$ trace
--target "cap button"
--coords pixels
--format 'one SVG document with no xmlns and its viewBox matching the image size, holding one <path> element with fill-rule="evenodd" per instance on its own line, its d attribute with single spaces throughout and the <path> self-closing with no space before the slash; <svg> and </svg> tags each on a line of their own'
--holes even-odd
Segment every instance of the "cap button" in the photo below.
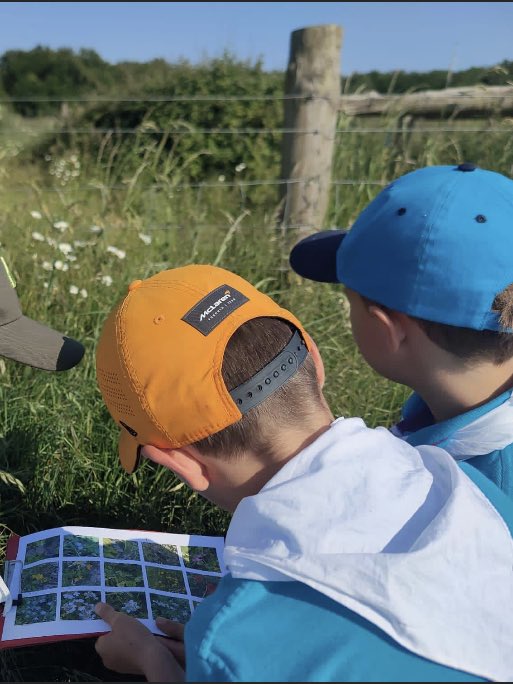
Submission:
<svg viewBox="0 0 513 684">
<path fill-rule="evenodd" d="M 128 291 L 131 292 L 131 291 L 136 289 L 141 286 L 141 285 L 143 281 L 139 279 L 131 282 L 128 287 Z"/>
<path fill-rule="evenodd" d="M 464 172 L 468 172 L 473 171 L 476 169 L 476 165 L 472 163 L 468 162 L 465 162 L 457 166 L 457 170 Z"/>
</svg>

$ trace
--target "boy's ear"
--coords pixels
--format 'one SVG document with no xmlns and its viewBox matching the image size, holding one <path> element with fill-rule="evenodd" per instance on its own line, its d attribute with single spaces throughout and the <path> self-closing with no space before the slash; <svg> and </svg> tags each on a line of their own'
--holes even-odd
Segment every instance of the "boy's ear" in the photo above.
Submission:
<svg viewBox="0 0 513 684">
<path fill-rule="evenodd" d="M 210 483 L 206 466 L 194 455 L 194 450 L 190 447 L 186 447 L 174 449 L 162 449 L 151 445 L 147 445 L 142 448 L 142 455 L 158 464 L 163 466 L 174 472 L 177 477 L 183 481 L 192 489 L 199 492 L 204 491 L 208 488 Z"/>
<path fill-rule="evenodd" d="M 310 353 L 312 357 L 316 371 L 320 389 L 322 390 L 324 386 L 325 382 L 325 370 L 323 361 L 318 348 L 312 337 L 307 333 L 306 334 L 307 338 L 310 345 Z"/>
<path fill-rule="evenodd" d="M 384 334 L 384 338 L 389 348 L 389 351 L 396 352 L 400 347 L 406 336 L 406 328 L 405 323 L 407 319 L 406 315 L 399 312 L 391 311 L 382 308 L 377 305 L 372 304 L 368 306 L 368 313 L 380 326 L 380 328 Z"/>
</svg>

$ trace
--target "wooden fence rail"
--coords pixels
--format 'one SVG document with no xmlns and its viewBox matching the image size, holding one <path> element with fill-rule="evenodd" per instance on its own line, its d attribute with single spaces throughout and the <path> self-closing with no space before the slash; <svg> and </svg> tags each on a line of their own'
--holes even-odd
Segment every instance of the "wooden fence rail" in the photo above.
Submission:
<svg viewBox="0 0 513 684">
<path fill-rule="evenodd" d="M 352 116 L 379 115 L 392 112 L 404 113 L 420 116 L 440 116 L 458 113 L 487 115 L 496 113 L 507 114 L 513 113 L 513 86 L 477 86 L 473 87 L 449 88 L 442 90 L 428 90 L 414 93 L 382 95 L 374 91 L 360 94 L 346 95 L 341 95 L 339 99 L 339 111 Z"/>
<path fill-rule="evenodd" d="M 466 115 L 504 115 L 513 113 L 513 86 L 484 86 L 453 88 L 416 92 L 398 95 L 371 92 L 343 96 L 340 92 L 340 54 L 343 30 L 335 24 L 298 29 L 291 34 L 289 60 L 285 85 L 285 95 L 293 98 L 284 100 L 284 124 L 287 131 L 283 136 L 281 184 L 282 190 L 281 225 L 285 228 L 293 226 L 299 237 L 322 228 L 328 204 L 337 118 L 340 113 L 352 116 L 389 115 L 397 117 L 398 121 L 412 123 L 415 116 L 444 118 L 462 113 Z"/>
</svg>

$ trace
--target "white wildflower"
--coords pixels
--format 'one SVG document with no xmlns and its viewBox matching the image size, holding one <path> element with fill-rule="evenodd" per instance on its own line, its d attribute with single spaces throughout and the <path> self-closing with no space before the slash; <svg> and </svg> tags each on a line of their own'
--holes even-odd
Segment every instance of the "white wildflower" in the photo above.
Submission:
<svg viewBox="0 0 513 684">
<path fill-rule="evenodd" d="M 83 248 L 91 244 L 93 244 L 86 241 L 80 240 L 74 240 L 73 243 L 74 246 L 79 248 Z"/>
<path fill-rule="evenodd" d="M 36 241 L 44 242 L 45 240 L 45 238 L 41 233 L 37 232 L 32 232 L 32 239 Z"/>
<path fill-rule="evenodd" d="M 43 269 L 47 271 L 51 271 L 53 270 L 53 266 L 51 262 L 47 261 L 43 261 L 42 266 Z"/>
<path fill-rule="evenodd" d="M 239 163 L 235 168 L 235 172 L 238 173 L 239 173 L 245 169 L 246 169 L 246 164 L 242 163 Z"/>
<path fill-rule="evenodd" d="M 103 230 L 103 228 L 99 226 L 95 225 L 94 225 L 89 228 L 90 232 L 97 234 L 101 233 Z"/>
<path fill-rule="evenodd" d="M 54 228 L 55 228 L 61 232 L 64 232 L 69 226 L 69 224 L 65 221 L 58 221 L 53 224 Z"/>
<path fill-rule="evenodd" d="M 107 252 L 108 252 L 114 255 L 120 259 L 124 259 L 126 255 L 125 251 L 109 245 L 107 248 Z"/>
<path fill-rule="evenodd" d="M 46 289 L 48 289 L 49 285 L 49 283 L 45 281 L 43 284 L 43 287 Z"/>
<path fill-rule="evenodd" d="M 77 261 L 77 257 L 76 256 L 72 254 L 68 254 L 67 256 L 66 254 L 66 259 L 69 261 L 73 262 Z"/>
<path fill-rule="evenodd" d="M 219 175 L 218 177 L 218 181 L 222 183 L 223 182 L 225 181 L 225 176 L 223 175 Z"/>
<path fill-rule="evenodd" d="M 46 239 L 47 244 L 51 247 L 55 248 L 57 247 L 57 243 L 55 239 L 48 237 Z"/>
<path fill-rule="evenodd" d="M 109 275 L 105 275 L 101 277 L 101 283 L 106 286 L 110 287 L 112 285 L 113 281 L 112 277 Z"/>
<path fill-rule="evenodd" d="M 79 293 L 79 289 L 77 286 L 73 285 L 72 284 L 69 288 L 69 293 L 72 295 L 76 295 Z"/>
<path fill-rule="evenodd" d="M 57 270 L 63 271 L 64 272 L 68 270 L 70 266 L 66 263 L 65 263 L 60 260 L 56 260 L 54 263 L 54 268 Z"/>
<path fill-rule="evenodd" d="M 69 255 L 73 250 L 73 248 L 71 244 L 67 243 L 59 243 L 58 247 L 61 252 L 65 255 Z"/>
<path fill-rule="evenodd" d="M 122 610 L 129 614 L 138 610 L 139 606 L 135 600 L 131 599 L 132 600 L 128 600 L 122 607 Z"/>
<path fill-rule="evenodd" d="M 30 213 L 32 217 L 33 218 L 38 220 L 42 218 L 42 214 L 38 211 L 31 211 Z"/>
<path fill-rule="evenodd" d="M 87 298 L 88 294 L 86 289 L 84 288 L 83 287 L 80 291 L 80 294 L 83 298 Z"/>
<path fill-rule="evenodd" d="M 152 237 L 151 236 L 147 234 L 139 233 L 138 235 L 142 242 L 146 245 L 150 245 L 152 241 Z"/>
</svg>

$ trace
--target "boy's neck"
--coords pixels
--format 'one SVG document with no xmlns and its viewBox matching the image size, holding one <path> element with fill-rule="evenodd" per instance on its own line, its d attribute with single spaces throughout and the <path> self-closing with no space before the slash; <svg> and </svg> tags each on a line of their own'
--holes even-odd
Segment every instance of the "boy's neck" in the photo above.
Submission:
<svg viewBox="0 0 513 684">
<path fill-rule="evenodd" d="M 423 378 L 417 378 L 417 382 L 411 387 L 423 398 L 437 422 L 447 420 L 484 404 L 501 394 L 513 386 L 513 359 L 512 359 L 498 366 L 491 363 L 483 363 L 471 368 L 445 369 L 427 373 Z"/>
<path fill-rule="evenodd" d="M 276 449 L 275 458 L 269 460 L 249 451 L 239 455 L 238 459 L 208 459 L 215 467 L 216 476 L 214 480 L 217 484 L 215 498 L 208 498 L 226 510 L 232 513 L 243 498 L 255 495 L 291 460 L 314 442 L 325 432 L 329 429 L 334 419 L 333 415 L 326 405 L 325 410 L 311 417 L 310 424 L 301 428 L 291 429 L 281 432 L 275 443 Z"/>
</svg>

